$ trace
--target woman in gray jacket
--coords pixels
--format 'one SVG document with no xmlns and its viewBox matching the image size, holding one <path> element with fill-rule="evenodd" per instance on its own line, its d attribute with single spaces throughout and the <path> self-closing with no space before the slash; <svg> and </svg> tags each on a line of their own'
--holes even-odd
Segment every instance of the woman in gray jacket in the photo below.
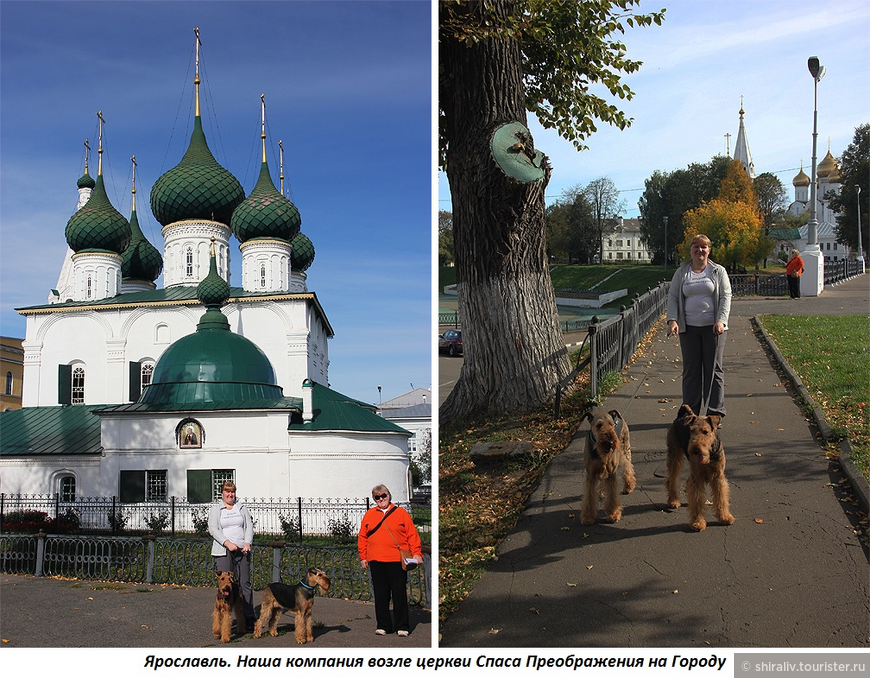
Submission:
<svg viewBox="0 0 870 678">
<path fill-rule="evenodd" d="M 669 288 L 668 311 L 668 336 L 678 334 L 680 343 L 683 367 L 682 382 L 682 399 L 697 415 L 702 413 L 702 406 L 706 400 L 706 414 L 726 416 L 723 363 L 732 295 L 729 277 L 724 267 L 710 260 L 711 242 L 707 236 L 698 234 L 690 242 L 691 260 L 682 264 L 674 275 Z"/>
<path fill-rule="evenodd" d="M 235 579 L 240 585 L 244 615 L 248 629 L 239 629 L 238 632 L 252 631 L 256 620 L 253 599 L 251 576 L 251 544 L 253 540 L 253 521 L 247 508 L 236 501 L 236 486 L 232 481 L 228 481 L 223 483 L 221 500 L 210 508 L 208 524 L 209 532 L 214 540 L 211 553 L 215 558 L 216 570 L 233 572 Z"/>
</svg>

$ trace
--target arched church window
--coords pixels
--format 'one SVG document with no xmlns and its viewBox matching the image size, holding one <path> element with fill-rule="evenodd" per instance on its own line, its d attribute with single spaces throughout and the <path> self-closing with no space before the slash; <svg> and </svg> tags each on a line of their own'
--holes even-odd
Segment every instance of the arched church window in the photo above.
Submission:
<svg viewBox="0 0 870 678">
<path fill-rule="evenodd" d="M 83 404 L 85 401 L 85 371 L 83 367 L 79 366 L 73 369 L 72 376 L 71 404 Z"/>
<path fill-rule="evenodd" d="M 154 369 L 154 361 L 141 362 L 140 375 L 140 381 L 141 391 L 144 392 L 145 388 L 151 383 Z"/>
<path fill-rule="evenodd" d="M 58 494 L 59 492 L 61 502 L 70 503 L 74 502 L 76 498 L 76 480 L 74 476 L 70 475 L 66 475 L 59 478 L 58 485 Z"/>
<path fill-rule="evenodd" d="M 11 372 L 6 372 L 6 376 L 5 395 L 13 395 L 13 376 Z"/>
<path fill-rule="evenodd" d="M 193 277 L 193 249 L 189 246 L 186 251 L 185 260 L 186 258 L 186 271 L 185 275 L 188 277 Z"/>
<path fill-rule="evenodd" d="M 264 263 L 261 263 L 260 268 L 260 285 L 262 288 L 266 288 L 266 267 Z"/>
<path fill-rule="evenodd" d="M 86 291 L 86 298 L 89 299 L 92 297 L 92 286 L 93 284 L 92 277 L 90 274 L 87 276 Z"/>
</svg>

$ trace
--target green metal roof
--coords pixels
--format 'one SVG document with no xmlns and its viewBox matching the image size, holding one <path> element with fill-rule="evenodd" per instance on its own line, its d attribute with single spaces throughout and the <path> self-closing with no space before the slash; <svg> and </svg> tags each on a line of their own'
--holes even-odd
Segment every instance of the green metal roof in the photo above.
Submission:
<svg viewBox="0 0 870 678">
<path fill-rule="evenodd" d="M 98 454 L 102 452 L 100 433 L 100 418 L 92 412 L 101 406 L 87 405 L 69 405 L 49 407 L 33 407 L 7 411 L 0 413 L 0 457 L 31 455 L 74 454 L 80 455 Z"/>
<path fill-rule="evenodd" d="M 202 127 L 201 117 L 196 116 L 188 149 L 178 165 L 164 173 L 153 185 L 150 196 L 151 207 L 156 219 L 164 226 L 184 219 L 196 219 L 213 220 L 226 224 L 230 223 L 233 210 L 245 199 L 244 190 L 238 180 L 217 162 L 209 149 Z"/>
<path fill-rule="evenodd" d="M 275 238 L 290 242 L 299 231 L 302 219 L 296 206 L 276 189 L 270 176 L 267 162 L 262 162 L 258 180 L 251 193 L 233 212 L 231 223 L 232 230 L 240 242 L 263 238 Z"/>
<path fill-rule="evenodd" d="M 113 309 L 128 307 L 143 307 L 169 305 L 181 305 L 196 306 L 200 305 L 196 286 L 174 286 L 166 288 L 121 294 L 98 302 L 88 301 L 57 303 L 15 308 L 21 315 L 89 310 Z M 314 292 L 296 293 L 262 293 L 245 291 L 242 287 L 230 287 L 229 303 L 235 302 L 278 301 L 297 299 L 310 301 L 326 327 L 329 336 L 334 336 L 334 332 Z"/>
<path fill-rule="evenodd" d="M 367 432 L 375 433 L 386 432 L 404 433 L 410 436 L 408 431 L 376 414 L 373 406 L 351 398 L 317 383 L 312 384 L 312 400 L 314 419 L 310 422 L 303 422 L 301 417 L 293 416 L 288 430 L 301 432 L 326 431 Z"/>
<path fill-rule="evenodd" d="M 200 412 L 206 411 L 210 412 L 244 410 L 283 410 L 302 413 L 302 399 L 297 397 L 280 397 L 248 400 L 235 399 L 222 401 L 201 402 L 197 403 L 195 411 Z M 185 407 L 173 402 L 139 402 L 119 405 L 102 406 L 93 410 L 100 414 L 145 414 L 165 412 L 172 412 L 189 413 L 193 411 L 190 407 Z"/>
<path fill-rule="evenodd" d="M 60 454 L 97 455 L 102 453 L 100 434 L 100 414 L 119 414 L 131 416 L 175 412 L 188 414 L 196 412 L 284 410 L 288 412 L 288 432 L 329 432 L 401 433 L 410 436 L 408 431 L 374 413 L 373 407 L 315 383 L 312 388 L 314 418 L 312 422 L 302 423 L 302 398 L 289 397 L 241 400 L 237 399 L 197 403 L 195 408 L 180 407 L 177 403 L 132 403 L 117 405 L 74 405 L 50 407 L 34 407 L 0 412 L 0 457 L 22 457 Z"/>
<path fill-rule="evenodd" d="M 102 175 L 97 176 L 95 187 L 87 203 L 68 220 L 65 231 L 67 243 L 74 252 L 87 251 L 106 251 L 121 254 L 129 246 L 132 235 L 130 224 L 114 207 L 107 196 Z"/>
<path fill-rule="evenodd" d="M 777 228 L 768 230 L 768 236 L 776 240 L 799 240 L 801 237 L 799 228 Z"/>
</svg>

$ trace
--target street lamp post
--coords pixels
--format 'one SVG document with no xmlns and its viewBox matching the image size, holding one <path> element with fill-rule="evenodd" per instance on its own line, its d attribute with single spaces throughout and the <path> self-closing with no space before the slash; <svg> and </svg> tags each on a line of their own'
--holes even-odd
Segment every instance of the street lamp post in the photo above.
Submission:
<svg viewBox="0 0 870 678">
<path fill-rule="evenodd" d="M 667 239 L 667 235 L 668 215 L 663 216 L 664 232 L 664 256 L 663 254 L 665 271 L 667 271 L 668 258 Z"/>
<path fill-rule="evenodd" d="M 817 141 L 818 85 L 825 73 L 825 68 L 820 63 L 818 57 L 813 56 L 808 59 L 808 68 L 814 80 L 814 105 L 813 120 L 810 209 L 808 225 L 808 240 L 806 249 L 802 256 L 804 263 L 804 272 L 801 278 L 801 292 L 803 296 L 818 296 L 822 291 L 824 284 L 823 258 L 819 247 L 818 239 L 817 200 Z"/>
<path fill-rule="evenodd" d="M 863 252 L 862 241 L 861 218 L 860 195 L 861 189 L 860 185 L 855 185 L 856 192 L 857 212 L 858 245 L 858 255 L 857 259 L 860 265 L 861 273 L 865 272 L 865 264 Z"/>
</svg>

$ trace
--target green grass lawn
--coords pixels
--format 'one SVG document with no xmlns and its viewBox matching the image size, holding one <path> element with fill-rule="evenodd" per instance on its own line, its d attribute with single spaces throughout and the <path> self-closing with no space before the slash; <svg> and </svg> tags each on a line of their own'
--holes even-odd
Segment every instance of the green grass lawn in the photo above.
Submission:
<svg viewBox="0 0 870 678">
<path fill-rule="evenodd" d="M 868 417 L 868 403 L 870 399 L 870 347 L 867 342 L 870 335 L 870 316 L 807 316 L 763 315 L 759 319 L 785 358 L 799 376 L 816 403 L 822 410 L 834 436 L 840 439 L 849 439 L 856 454 L 853 461 L 865 476 L 870 478 L 870 421 Z"/>
</svg>

